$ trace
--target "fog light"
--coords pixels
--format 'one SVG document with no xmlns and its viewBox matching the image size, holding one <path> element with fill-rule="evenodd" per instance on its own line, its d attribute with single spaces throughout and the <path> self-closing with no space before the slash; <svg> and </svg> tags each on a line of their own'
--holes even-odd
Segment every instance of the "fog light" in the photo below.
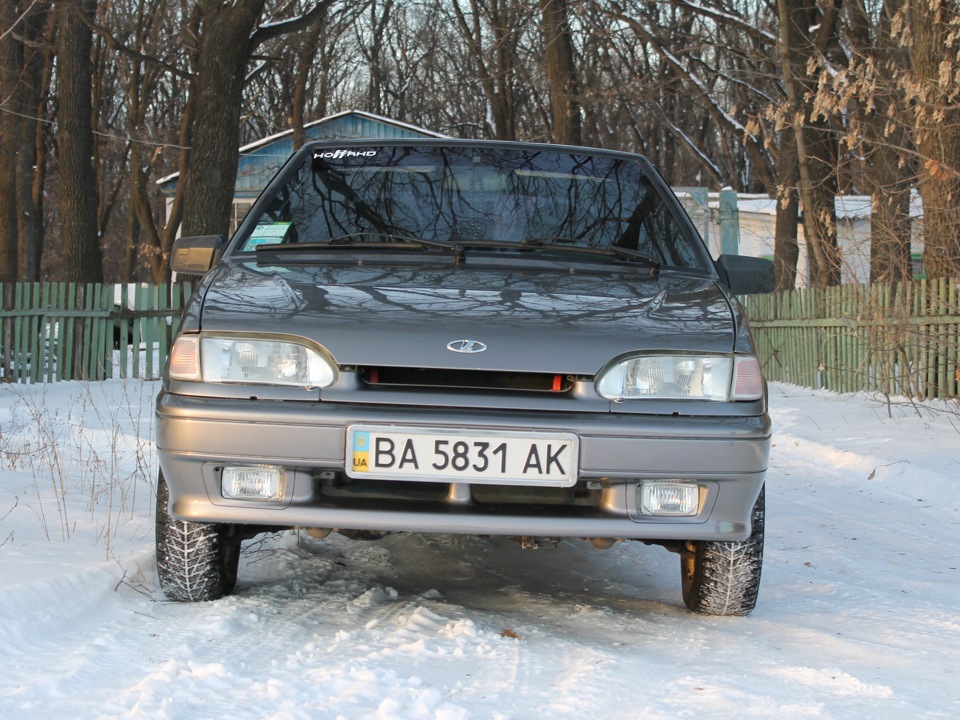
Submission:
<svg viewBox="0 0 960 720">
<path fill-rule="evenodd" d="M 671 516 L 692 516 L 697 514 L 699 505 L 699 487 L 694 484 L 671 482 L 645 482 L 640 484 L 638 489 L 640 512 L 646 515 Z"/>
<path fill-rule="evenodd" d="M 270 466 L 230 466 L 223 469 L 221 481 L 222 493 L 225 498 L 242 500 L 259 501 L 276 501 L 282 499 L 284 491 L 285 473 L 282 468 Z"/>
</svg>

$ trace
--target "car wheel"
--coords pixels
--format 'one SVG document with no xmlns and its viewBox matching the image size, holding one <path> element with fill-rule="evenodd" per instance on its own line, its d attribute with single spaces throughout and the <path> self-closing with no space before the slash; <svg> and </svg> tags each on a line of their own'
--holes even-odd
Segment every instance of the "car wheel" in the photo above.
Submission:
<svg viewBox="0 0 960 720">
<path fill-rule="evenodd" d="M 177 520 L 168 514 L 169 489 L 161 471 L 158 476 L 156 518 L 156 561 L 161 589 L 167 598 L 174 601 L 189 602 L 214 600 L 232 592 L 236 584 L 240 550 L 240 541 L 230 537 L 228 525 Z"/>
<path fill-rule="evenodd" d="M 686 543 L 681 551 L 681 566 L 683 599 L 688 609 L 701 614 L 742 616 L 750 613 L 756 604 L 761 574 L 764 536 L 765 490 L 762 487 L 753 509 L 751 534 L 745 541 L 733 542 L 699 541 Z"/>
</svg>

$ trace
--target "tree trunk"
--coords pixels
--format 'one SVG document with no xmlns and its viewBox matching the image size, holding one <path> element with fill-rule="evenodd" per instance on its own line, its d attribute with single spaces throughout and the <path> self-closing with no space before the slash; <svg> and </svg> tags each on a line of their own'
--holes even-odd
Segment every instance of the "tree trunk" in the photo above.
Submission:
<svg viewBox="0 0 960 720">
<path fill-rule="evenodd" d="M 568 13 L 568 0 L 540 0 L 547 80 L 550 91 L 550 99 L 552 111 L 552 135 L 555 143 L 578 145 L 582 143 L 582 126 L 578 83 Z"/>
<path fill-rule="evenodd" d="M 92 123 L 91 94 L 92 67 L 91 58 L 92 35 L 88 22 L 92 24 L 98 0 L 77 0 L 57 5 L 57 83 L 58 111 L 57 142 L 60 185 L 60 208 L 64 280 L 78 282 L 103 282 L 101 246 L 97 233 L 97 203 L 95 182 L 96 174 L 92 159 L 94 147 Z"/>
<path fill-rule="evenodd" d="M 237 171 L 237 156 L 239 144 L 239 125 L 245 67 L 250 53 L 251 37 L 261 15 L 265 0 L 236 0 L 230 4 L 217 0 L 197 0 L 203 14 L 203 28 L 200 36 L 194 90 L 196 99 L 189 167 L 185 176 L 182 235 L 186 236 L 224 234 L 228 232 Z"/>
<path fill-rule="evenodd" d="M 311 66 L 315 59 L 319 45 L 323 24 L 322 19 L 318 24 L 308 30 L 305 35 L 297 55 L 296 76 L 293 87 L 291 121 L 294 137 L 294 149 L 298 149 L 304 145 L 306 141 L 304 110 L 306 104 L 308 83 Z"/>
<path fill-rule="evenodd" d="M 18 246 L 16 200 L 16 178 L 20 117 L 18 113 L 3 111 L 0 115 L 0 282 L 13 282 L 17 280 Z M 0 39 L 0 99 L 15 98 L 18 92 L 19 80 L 19 69 L 22 65 L 23 46 L 13 32 L 4 32 Z M 0 8 L 0 31 L 12 28 L 20 12 L 19 3 L 7 1 Z"/>
<path fill-rule="evenodd" d="M 19 133 L 16 190 L 18 218 L 18 276 L 22 281 L 35 282 L 40 280 L 43 242 L 42 194 L 36 192 L 38 183 L 41 190 L 44 183 L 46 158 L 45 130 L 39 121 L 45 105 L 44 96 L 53 61 L 52 48 L 42 46 L 45 28 L 54 28 L 48 6 L 35 6 L 35 11 L 24 18 L 22 28 L 23 36 L 28 42 L 23 63 L 21 103 L 25 117 L 21 118 Z"/>
<path fill-rule="evenodd" d="M 170 252 L 183 216 L 184 201 L 187 182 L 178 183 L 165 225 L 158 226 L 153 216 L 147 185 L 147 174 L 143 172 L 131 173 L 131 202 L 134 206 L 141 229 L 145 236 L 142 251 L 148 262 L 154 283 L 159 284 L 167 282 L 171 279 Z M 196 93 L 190 93 L 182 113 L 178 134 L 178 143 L 181 148 L 178 160 L 178 172 L 180 178 L 186 178 L 191 155 L 189 150 L 196 98 Z M 234 174 L 236 171 L 236 162 L 234 161 Z M 231 199 L 233 187 L 231 183 Z"/>
<path fill-rule="evenodd" d="M 956 277 L 960 272 L 960 147 L 960 91 L 955 80 L 958 70 L 956 29 L 958 21 L 957 4 L 948 0 L 915 0 L 911 3 L 910 26 L 912 37 L 910 56 L 914 74 L 908 93 L 914 111 L 914 140 L 920 157 L 919 191 L 923 201 L 924 249 L 924 265 L 928 277 Z"/>
<path fill-rule="evenodd" d="M 24 271 L 24 279 L 42 280 L 43 276 L 41 263 L 46 239 L 45 200 L 51 139 L 54 130 L 46 120 L 51 114 L 49 110 L 50 92 L 55 65 L 57 21 L 55 13 L 51 12 L 49 4 L 44 7 L 46 14 L 45 27 L 42 32 L 43 62 L 37 92 L 38 99 L 35 109 L 37 120 L 33 141 L 30 145 L 34 151 L 30 192 L 33 215 L 29 220 L 30 228 L 21 228 L 21 262 L 26 267 L 37 268 L 33 277 Z"/>
<path fill-rule="evenodd" d="M 365 49 L 369 77 L 367 93 L 368 110 L 376 114 L 384 114 L 383 102 L 384 90 L 384 38 L 393 9 L 393 0 L 384 0 L 379 8 L 376 0 L 371 0 L 369 7 L 369 31 L 365 34 L 370 43 Z"/>
<path fill-rule="evenodd" d="M 775 224 L 774 256 L 776 290 L 790 290 L 795 288 L 799 257 L 798 231 L 799 201 L 797 190 L 797 148 L 792 128 L 785 128 L 781 134 L 778 162 L 778 177 L 780 185 L 778 189 L 778 199 Z"/>
<path fill-rule="evenodd" d="M 517 4 L 502 1 L 492 3 L 493 16 L 494 54 L 496 58 L 496 67 L 500 69 L 496 76 L 496 92 L 498 125 L 502 139 L 513 140 L 517 139 L 517 126 L 515 89 L 517 74 L 517 56 L 516 52 L 519 34 L 515 25 Z"/>
<path fill-rule="evenodd" d="M 851 136 L 857 130 L 858 144 L 852 147 L 854 154 L 862 159 L 863 189 L 871 195 L 870 283 L 901 283 L 911 278 L 910 178 L 913 174 L 909 141 L 905 129 L 908 124 L 899 86 L 908 67 L 907 53 L 891 34 L 892 22 L 901 2 L 884 2 L 876 22 L 861 0 L 856 0 L 847 4 L 849 23 L 848 38 L 852 53 L 850 74 L 866 90 L 857 97 L 856 113 L 851 119 Z M 862 130 L 853 124 L 854 119 L 862 124 Z"/>
<path fill-rule="evenodd" d="M 825 43 L 822 38 L 818 46 L 810 36 L 811 31 L 828 35 L 833 32 L 835 17 L 821 14 L 819 7 L 804 0 L 778 0 L 781 38 L 781 68 L 797 149 L 800 199 L 803 206 L 803 226 L 808 250 L 811 285 L 818 287 L 838 285 L 841 279 L 840 255 L 837 242 L 835 204 L 836 188 L 835 175 L 836 165 L 833 134 L 822 120 L 815 119 L 810 103 L 816 92 L 816 78 L 811 78 L 807 70 L 811 61 L 819 60 Z M 835 14 L 833 3 L 828 2 L 825 7 Z"/>
</svg>

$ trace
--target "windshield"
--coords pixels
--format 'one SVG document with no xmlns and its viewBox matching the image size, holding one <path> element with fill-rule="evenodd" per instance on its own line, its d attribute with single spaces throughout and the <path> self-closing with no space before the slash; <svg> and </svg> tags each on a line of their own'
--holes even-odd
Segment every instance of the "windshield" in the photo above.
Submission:
<svg viewBox="0 0 960 720">
<path fill-rule="evenodd" d="M 644 166 L 634 159 L 556 151 L 550 148 L 451 146 L 365 146 L 352 149 L 317 148 L 274 194 L 239 249 L 246 252 L 265 245 L 316 243 L 343 244 L 362 240 L 392 242 L 403 238 L 465 246 L 489 244 L 600 250 L 621 248 L 645 254 L 664 265 L 704 269 L 707 263 L 698 239 L 673 215 L 675 205 L 666 201 L 647 177 Z"/>
</svg>

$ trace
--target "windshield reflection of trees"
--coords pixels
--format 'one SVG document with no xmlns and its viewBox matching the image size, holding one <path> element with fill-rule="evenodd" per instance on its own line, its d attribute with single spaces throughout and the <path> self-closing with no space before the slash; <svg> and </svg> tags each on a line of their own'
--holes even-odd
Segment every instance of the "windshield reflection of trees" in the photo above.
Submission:
<svg viewBox="0 0 960 720">
<path fill-rule="evenodd" d="M 311 168 L 302 168 L 277 194 L 266 213 L 267 220 L 293 223 L 286 242 L 321 242 L 368 233 L 445 242 L 495 241 L 517 243 L 526 240 L 551 245 L 604 248 L 614 245 L 645 253 L 667 266 L 704 268 L 703 254 L 673 213 L 674 209 L 647 178 L 643 166 L 634 160 L 536 149 L 507 150 L 495 148 L 457 147 L 418 148 L 402 146 L 376 148 L 375 156 L 315 159 Z"/>
</svg>

